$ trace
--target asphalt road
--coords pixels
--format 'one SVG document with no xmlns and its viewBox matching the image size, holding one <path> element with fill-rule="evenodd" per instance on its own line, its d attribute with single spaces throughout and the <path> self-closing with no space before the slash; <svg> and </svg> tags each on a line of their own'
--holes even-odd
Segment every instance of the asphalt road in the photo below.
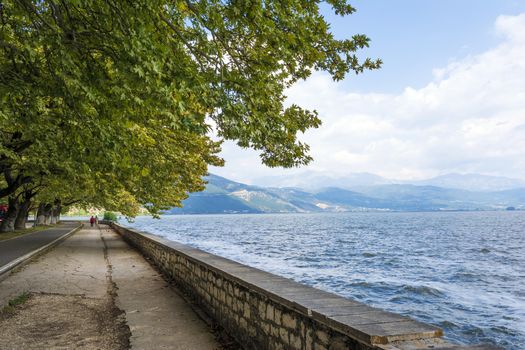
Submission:
<svg viewBox="0 0 525 350">
<path fill-rule="evenodd" d="M 1 267 L 18 258 L 51 242 L 74 229 L 78 226 L 78 222 L 67 222 L 59 225 L 59 226 L 45 230 L 34 232 L 15 238 L 4 241 L 0 241 L 0 267 Z"/>
</svg>

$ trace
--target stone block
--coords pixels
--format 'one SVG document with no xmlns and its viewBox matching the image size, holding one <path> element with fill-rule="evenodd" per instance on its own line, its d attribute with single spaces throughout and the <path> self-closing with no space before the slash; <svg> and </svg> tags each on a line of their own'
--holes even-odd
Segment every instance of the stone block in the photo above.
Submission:
<svg viewBox="0 0 525 350">
<path fill-rule="evenodd" d="M 306 350 L 310 350 L 314 349 L 314 332 L 312 329 L 308 329 L 306 332 L 305 341 L 305 346 Z"/>
<path fill-rule="evenodd" d="M 257 305 L 257 304 L 259 300 L 259 295 L 256 293 L 252 292 L 248 294 L 247 297 L 246 301 L 253 305 Z"/>
<path fill-rule="evenodd" d="M 274 321 L 274 309 L 273 305 L 269 304 L 267 305 L 266 314 L 266 319 Z"/>
<path fill-rule="evenodd" d="M 260 325 L 260 327 L 265 336 L 270 336 L 271 329 L 271 325 L 269 323 L 265 322 L 261 322 Z"/>
<path fill-rule="evenodd" d="M 347 350 L 348 348 L 343 337 L 337 337 L 336 339 L 332 339 L 330 343 L 329 348 L 331 350 Z"/>
<path fill-rule="evenodd" d="M 298 321 L 299 325 L 299 330 L 302 337 L 306 337 L 306 326 L 304 321 L 302 320 L 300 320 Z"/>
<path fill-rule="evenodd" d="M 248 327 L 248 331 L 249 337 L 253 339 L 254 338 L 256 337 L 257 333 L 257 328 L 253 325 L 250 324 Z"/>
<path fill-rule="evenodd" d="M 243 315 L 246 319 L 250 319 L 251 315 L 251 307 L 249 303 L 245 302 L 243 306 Z"/>
<path fill-rule="evenodd" d="M 273 347 L 272 345 L 271 349 L 278 350 L 284 350 L 285 348 L 285 346 L 281 343 L 277 341 L 278 342 L 274 342 Z"/>
<path fill-rule="evenodd" d="M 279 337 L 284 344 L 288 345 L 289 343 L 289 332 L 286 328 L 280 327 L 279 330 Z"/>
<path fill-rule="evenodd" d="M 239 320 L 239 326 L 242 331 L 247 331 L 248 328 L 248 324 L 246 319 L 242 317 L 240 317 Z"/>
<path fill-rule="evenodd" d="M 267 305 L 264 301 L 260 300 L 258 304 L 259 317 L 262 318 L 266 318 L 266 309 Z M 272 317 L 273 319 L 273 316 Z"/>
<path fill-rule="evenodd" d="M 282 326 L 294 330 L 296 329 L 297 325 L 296 319 L 288 313 L 283 313 L 282 316 Z"/>
<path fill-rule="evenodd" d="M 293 333 L 290 333 L 289 336 L 290 346 L 294 349 L 300 350 L 303 349 L 302 340 L 303 339 L 299 336 Z"/>
<path fill-rule="evenodd" d="M 236 312 L 240 313 L 238 314 L 243 314 L 243 307 L 244 303 L 240 300 L 236 300 Z"/>
<path fill-rule="evenodd" d="M 280 332 L 279 333 L 280 327 L 273 325 L 271 327 L 271 335 L 276 338 L 279 338 Z"/>
<path fill-rule="evenodd" d="M 324 331 L 320 330 L 317 330 L 315 334 L 316 338 L 316 340 L 323 344 L 328 345 L 330 340 L 330 337 L 328 333 Z"/>
<path fill-rule="evenodd" d="M 323 344 L 319 343 L 316 342 L 314 345 L 314 349 L 317 350 L 328 350 L 328 347 Z"/>
<path fill-rule="evenodd" d="M 274 308 L 274 317 L 273 319 L 275 323 L 281 325 L 282 323 L 281 319 L 282 313 L 278 308 Z"/>
</svg>

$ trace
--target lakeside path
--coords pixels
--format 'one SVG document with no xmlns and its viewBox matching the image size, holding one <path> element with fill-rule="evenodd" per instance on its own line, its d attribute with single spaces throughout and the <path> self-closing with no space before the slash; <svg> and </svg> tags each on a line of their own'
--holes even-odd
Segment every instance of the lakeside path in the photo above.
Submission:
<svg viewBox="0 0 525 350">
<path fill-rule="evenodd" d="M 180 296 L 163 279 L 140 254 L 131 248 L 113 231 L 101 224 L 100 228 L 85 227 L 45 254 L 14 272 L 0 283 L 0 305 L 6 305 L 9 301 L 26 292 L 31 295 L 28 301 L 17 307 L 13 315 L 0 315 L 0 328 L 2 332 L 0 339 L 0 348 L 21 349 L 53 348 L 100 349 L 126 349 L 129 345 L 133 349 L 187 349 L 204 350 L 221 348 L 209 328 Z"/>
</svg>

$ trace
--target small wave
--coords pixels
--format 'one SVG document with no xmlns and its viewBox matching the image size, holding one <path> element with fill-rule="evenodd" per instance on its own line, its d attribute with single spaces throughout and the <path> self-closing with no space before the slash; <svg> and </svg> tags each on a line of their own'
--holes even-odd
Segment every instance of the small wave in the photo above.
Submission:
<svg viewBox="0 0 525 350">
<path fill-rule="evenodd" d="M 448 330 L 456 328 L 458 328 L 458 325 L 450 321 L 446 320 L 441 322 L 440 321 L 439 326 L 442 328 Z"/>
<path fill-rule="evenodd" d="M 473 325 L 466 327 L 462 332 L 463 334 L 478 338 L 478 339 L 485 338 L 485 332 L 482 328 L 475 326 L 471 326 Z"/>
<path fill-rule="evenodd" d="M 405 285 L 402 289 L 403 291 L 416 294 L 423 295 L 431 296 L 440 297 L 444 296 L 444 293 L 438 289 L 432 287 L 426 286 L 421 286 Z"/>
<path fill-rule="evenodd" d="M 479 275 L 468 272 L 459 272 L 454 274 L 453 279 L 455 281 L 466 281 L 470 282 L 474 281 L 478 281 L 481 279 Z"/>
<path fill-rule="evenodd" d="M 350 286 L 355 287 L 363 287 L 365 288 L 374 287 L 374 284 L 368 282 L 363 281 L 359 282 L 355 282 L 350 284 Z"/>
<path fill-rule="evenodd" d="M 520 335 L 518 334 L 520 333 L 515 330 L 508 328 L 504 326 L 494 326 L 490 328 L 491 331 L 502 334 L 514 336 Z"/>
</svg>

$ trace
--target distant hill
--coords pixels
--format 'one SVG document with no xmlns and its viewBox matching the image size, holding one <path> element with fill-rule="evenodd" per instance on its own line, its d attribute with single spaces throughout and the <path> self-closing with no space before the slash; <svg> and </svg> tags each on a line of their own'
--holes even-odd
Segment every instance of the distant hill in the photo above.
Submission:
<svg viewBox="0 0 525 350">
<path fill-rule="evenodd" d="M 202 214 L 225 213 L 260 213 L 260 211 L 247 205 L 243 202 L 227 194 L 215 193 L 196 193 L 191 195 L 188 199 L 184 201 L 182 208 L 173 208 L 166 212 L 170 214 Z"/>
<path fill-rule="evenodd" d="M 224 213 L 270 213 L 315 212 L 364 211 L 376 210 L 381 211 L 421 211 L 466 210 L 501 210 L 511 207 L 519 209 L 525 209 L 525 188 L 514 189 L 499 191 L 469 191 L 461 189 L 424 185 L 402 184 L 383 184 L 363 186 L 356 186 L 351 190 L 330 186 L 315 190 L 305 190 L 297 188 L 281 188 L 252 186 L 229 180 L 216 175 L 207 176 L 208 185 L 205 191 L 191 194 L 189 198 L 183 202 L 183 208 L 173 208 L 165 213 L 170 214 L 201 214 Z"/>
<path fill-rule="evenodd" d="M 492 176 L 476 174 L 448 174 L 424 180 L 404 180 L 388 179 L 374 174 L 366 173 L 352 173 L 342 176 L 331 176 L 321 172 L 309 171 L 302 172 L 288 175 L 260 177 L 254 181 L 261 186 L 270 187 L 295 187 L 305 189 L 310 191 L 317 190 L 327 187 L 335 187 L 353 190 L 360 187 L 397 184 L 423 186 L 432 186 L 455 189 L 459 189 L 477 192 L 488 192 L 501 191 L 520 188 L 525 188 L 525 181 L 521 180 L 498 176 Z"/>
<path fill-rule="evenodd" d="M 477 174 L 446 174 L 448 175 L 439 176 L 426 180 L 411 182 L 411 184 L 418 185 L 427 185 L 448 188 L 460 189 L 472 191 L 482 191 L 486 192 L 501 191 L 525 187 L 525 181 L 522 180 L 503 177 L 490 176 Z"/>
<path fill-rule="evenodd" d="M 282 176 L 272 176 L 262 177 L 255 180 L 256 183 L 262 186 L 271 187 L 295 187 L 310 190 L 320 189 L 329 186 L 350 189 L 357 186 L 366 186 L 397 183 L 395 181 L 387 179 L 377 175 L 368 173 L 353 173 L 343 176 L 329 176 L 322 173 L 307 171 L 305 172 Z"/>
</svg>

